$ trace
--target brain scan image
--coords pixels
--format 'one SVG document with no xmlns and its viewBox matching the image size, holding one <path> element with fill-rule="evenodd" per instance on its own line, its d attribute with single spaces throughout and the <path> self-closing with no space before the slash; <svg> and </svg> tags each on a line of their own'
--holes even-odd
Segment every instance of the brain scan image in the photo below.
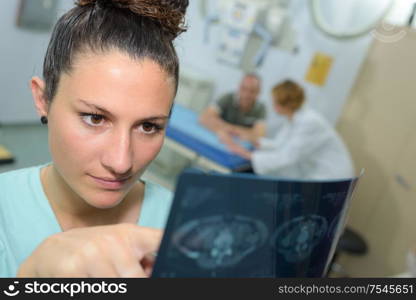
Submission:
<svg viewBox="0 0 416 300">
<path fill-rule="evenodd" d="M 283 255 L 286 261 L 293 263 L 302 261 L 310 255 L 316 245 L 317 246 L 327 231 L 327 222 L 325 218 L 317 215 L 310 215 L 308 216 L 302 216 L 295 218 L 290 221 L 285 223 L 278 228 L 272 239 L 272 242 L 277 249 L 278 252 Z"/>
<path fill-rule="evenodd" d="M 174 198 L 152 273 L 152 278 L 246 278 L 321 277 L 326 276 L 327 268 L 337 244 L 354 188 L 359 178 L 336 181 L 300 181 L 247 174 L 222 174 L 191 169 L 185 171 L 180 175 L 175 191 Z"/>
<path fill-rule="evenodd" d="M 244 259 L 248 255 L 254 252 L 264 244 L 268 236 L 268 230 L 264 223 L 255 219 L 239 215 L 223 216 L 217 215 L 187 222 L 178 229 L 173 238 L 173 242 L 178 251 L 190 259 L 194 260 L 199 267 L 206 270 L 211 270 L 219 268 L 225 268 L 234 266 Z"/>
</svg>

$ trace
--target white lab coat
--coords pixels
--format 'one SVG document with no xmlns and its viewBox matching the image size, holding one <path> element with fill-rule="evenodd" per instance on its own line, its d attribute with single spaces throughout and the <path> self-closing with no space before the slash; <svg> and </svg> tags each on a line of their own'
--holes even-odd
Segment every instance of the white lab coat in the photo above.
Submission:
<svg viewBox="0 0 416 300">
<path fill-rule="evenodd" d="M 296 112 L 292 120 L 285 120 L 285 124 L 280 128 L 274 138 L 270 139 L 264 138 L 260 139 L 260 145 L 259 149 L 254 151 L 252 157 L 252 166 L 256 174 L 275 176 L 283 178 L 300 179 L 327 180 L 353 177 L 355 175 L 352 161 L 346 147 L 341 139 L 331 125 L 316 112 L 308 108 L 304 108 Z"/>
</svg>

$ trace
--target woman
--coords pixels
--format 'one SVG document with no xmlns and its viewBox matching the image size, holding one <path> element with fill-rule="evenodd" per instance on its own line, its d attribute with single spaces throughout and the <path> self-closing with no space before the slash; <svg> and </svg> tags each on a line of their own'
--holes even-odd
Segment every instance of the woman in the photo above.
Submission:
<svg viewBox="0 0 416 300">
<path fill-rule="evenodd" d="M 254 172 L 258 174 L 297 179 L 324 180 L 354 177 L 354 171 L 351 159 L 347 150 L 341 139 L 327 121 L 311 109 L 303 108 L 304 100 L 304 90 L 293 81 L 287 80 L 273 87 L 272 93 L 274 101 L 274 108 L 277 113 L 285 117 L 285 124 L 273 139 L 260 138 L 255 144 L 259 148 L 252 152 L 247 150 L 228 139 L 222 139 L 228 144 L 231 151 L 251 161 Z"/>
<path fill-rule="evenodd" d="M 142 174 L 161 149 L 178 82 L 178 60 L 173 44 L 175 37 L 184 31 L 183 22 L 188 0 L 149 1 L 145 0 L 78 0 L 74 8 L 61 17 L 55 26 L 44 61 L 44 79 L 32 78 L 31 87 L 35 105 L 43 123 L 48 126 L 50 150 L 53 162 L 47 165 L 0 174 L 0 276 L 49 277 L 144 277 L 150 275 L 154 254 L 158 247 L 161 236 L 160 230 L 150 228 L 163 228 L 170 206 L 171 194 L 157 185 L 139 180 Z"/>
</svg>

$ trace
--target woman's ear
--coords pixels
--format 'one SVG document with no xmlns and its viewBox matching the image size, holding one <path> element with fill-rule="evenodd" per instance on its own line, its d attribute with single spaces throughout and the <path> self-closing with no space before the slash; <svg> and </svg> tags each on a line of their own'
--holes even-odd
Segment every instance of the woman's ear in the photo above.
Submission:
<svg viewBox="0 0 416 300">
<path fill-rule="evenodd" d="M 30 86 L 35 106 L 39 116 L 44 116 L 46 117 L 48 113 L 48 102 L 45 97 L 44 94 L 45 87 L 45 83 L 41 78 L 37 77 L 33 77 L 30 82 Z"/>
</svg>

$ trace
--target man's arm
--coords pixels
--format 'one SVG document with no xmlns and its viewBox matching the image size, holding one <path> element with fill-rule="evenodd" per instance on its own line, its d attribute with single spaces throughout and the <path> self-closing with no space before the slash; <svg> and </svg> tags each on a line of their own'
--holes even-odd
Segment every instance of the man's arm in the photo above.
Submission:
<svg viewBox="0 0 416 300">
<path fill-rule="evenodd" d="M 211 130 L 217 133 L 224 130 L 229 131 L 233 125 L 223 120 L 222 119 L 219 114 L 218 110 L 214 107 L 211 106 L 204 110 L 199 119 L 199 121 L 202 125 Z"/>
<path fill-rule="evenodd" d="M 258 146 L 258 141 L 260 138 L 265 136 L 266 132 L 266 127 L 265 122 L 266 112 L 265 108 L 263 104 L 256 104 L 255 111 L 257 119 L 253 126 L 249 128 L 240 126 L 234 126 L 234 135 L 238 136 L 240 139 L 249 141 L 254 145 Z"/>
<path fill-rule="evenodd" d="M 231 130 L 231 134 L 238 136 L 240 139 L 248 141 L 256 145 L 258 141 L 261 137 L 265 136 L 266 129 L 265 124 L 263 121 L 259 121 L 254 124 L 253 127 L 249 128 L 246 127 L 233 125 L 233 127 Z"/>
<path fill-rule="evenodd" d="M 232 124 L 225 121 L 221 118 L 216 108 L 214 107 L 209 107 L 200 115 L 199 121 L 202 125 L 218 134 L 219 133 L 225 134 L 224 133 L 236 136 L 243 140 L 256 144 L 259 138 L 264 136 L 266 131 L 265 124 L 263 121 L 256 122 L 253 127 L 249 128 Z"/>
</svg>

